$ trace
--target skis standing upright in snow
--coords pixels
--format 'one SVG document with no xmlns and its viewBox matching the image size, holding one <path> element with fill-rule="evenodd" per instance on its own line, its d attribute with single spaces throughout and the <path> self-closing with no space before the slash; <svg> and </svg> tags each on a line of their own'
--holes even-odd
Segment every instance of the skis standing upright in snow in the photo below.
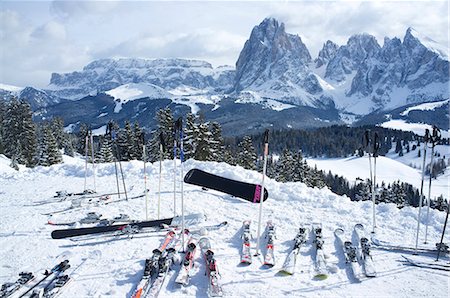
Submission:
<svg viewBox="0 0 450 298">
<path fill-rule="evenodd" d="M 214 255 L 214 252 L 212 251 L 210 241 L 208 237 L 203 237 L 199 239 L 199 244 L 201 252 L 205 261 L 206 269 L 206 274 L 208 278 L 208 297 L 219 297 L 223 296 L 223 292 L 222 287 L 220 283 L 220 276 Z"/>
<path fill-rule="evenodd" d="M 322 232 L 322 225 L 317 223 L 313 225 L 314 241 L 313 241 L 315 248 L 315 268 L 316 272 L 315 277 L 322 280 L 327 278 L 328 276 L 328 272 L 327 265 L 324 252 L 323 250 L 323 246 L 324 242 Z"/>
<path fill-rule="evenodd" d="M 275 231 L 275 227 L 271 220 L 267 221 L 265 236 L 267 242 L 266 243 L 266 248 L 264 258 L 264 265 L 271 266 L 275 266 L 274 247 Z"/>
<path fill-rule="evenodd" d="M 251 221 L 246 219 L 243 223 L 242 230 L 242 236 L 241 234 L 242 242 L 242 246 L 241 263 L 247 264 L 251 264 L 252 262 L 251 249 L 251 243 L 250 241 L 252 237 L 251 234 L 250 227 Z"/>
<path fill-rule="evenodd" d="M 359 242 L 360 255 L 364 270 L 366 276 L 369 277 L 376 277 L 377 273 L 376 272 L 375 265 L 372 258 L 371 251 L 371 246 L 370 241 L 367 236 L 363 225 L 361 224 L 356 224 L 354 228 L 355 231 L 357 235 Z"/>
<path fill-rule="evenodd" d="M 346 263 L 349 264 L 355 278 L 359 280 L 361 279 L 363 275 L 360 264 L 359 265 L 357 254 L 357 248 L 353 245 L 351 241 L 347 240 L 344 239 L 344 230 L 341 228 L 337 228 L 334 232 L 335 235 L 339 241 L 340 244 L 344 254 L 345 255 Z"/>
<path fill-rule="evenodd" d="M 306 243 L 307 233 L 308 229 L 304 227 L 300 227 L 298 232 L 294 239 L 294 244 L 292 249 L 286 258 L 286 259 L 280 272 L 291 275 L 293 275 L 295 271 L 295 268 L 297 259 L 297 255 L 299 254 L 301 246 Z"/>
</svg>

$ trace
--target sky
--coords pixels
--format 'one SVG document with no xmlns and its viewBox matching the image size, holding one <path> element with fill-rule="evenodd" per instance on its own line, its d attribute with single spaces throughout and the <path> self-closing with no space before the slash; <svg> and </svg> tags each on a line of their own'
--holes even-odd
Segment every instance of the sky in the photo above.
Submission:
<svg viewBox="0 0 450 298">
<path fill-rule="evenodd" d="M 22 87 L 29 86 L 44 88 L 49 84 L 52 72 L 63 73 L 82 70 L 84 66 L 96 59 L 124 57 L 149 58 L 185 58 L 206 60 L 216 67 L 222 65 L 234 65 L 252 29 L 267 17 L 273 17 L 285 24 L 286 32 L 300 36 L 314 59 L 323 45 L 329 39 L 343 46 L 352 34 L 367 33 L 374 35 L 382 46 L 385 36 L 403 38 L 408 27 L 412 27 L 417 31 L 448 47 L 449 41 L 449 1 L 298 1 L 277 0 L 269 1 L 55 1 L 10 1 L 0 0 L 0 83 Z"/>
</svg>

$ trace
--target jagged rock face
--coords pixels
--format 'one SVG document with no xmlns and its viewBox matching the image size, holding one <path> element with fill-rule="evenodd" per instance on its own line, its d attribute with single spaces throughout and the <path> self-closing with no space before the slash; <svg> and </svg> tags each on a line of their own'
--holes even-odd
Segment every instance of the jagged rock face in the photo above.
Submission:
<svg viewBox="0 0 450 298">
<path fill-rule="evenodd" d="M 52 74 L 51 82 L 52 92 L 62 97 L 82 97 L 90 94 L 94 94 L 112 89 L 124 84 L 131 83 L 150 83 L 166 89 L 173 89 L 182 86 L 187 86 L 200 89 L 204 89 L 220 87 L 226 89 L 232 86 L 233 71 L 226 69 L 223 75 L 220 70 L 214 70 L 210 64 L 203 61 L 179 59 L 158 59 L 154 60 L 138 59 L 103 59 L 95 61 L 84 67 L 83 71 L 64 74 Z M 214 77 L 219 77 L 220 86 L 219 87 Z"/>
<path fill-rule="evenodd" d="M 449 61 L 431 49 L 427 48 L 419 39 L 413 35 L 413 31 L 411 28 L 407 30 L 403 43 L 397 38 L 390 39 L 386 38 L 383 46 L 372 58 L 366 58 L 361 64 L 351 84 L 351 88 L 347 94 L 348 96 L 357 95 L 364 97 L 369 97 L 376 107 L 381 109 L 392 100 L 392 93 L 394 89 L 403 88 L 410 91 L 406 94 L 407 102 L 415 102 L 426 96 L 427 91 L 429 95 L 436 96 L 437 94 L 429 94 L 430 90 L 421 92 L 425 88 L 430 84 L 435 83 L 446 83 L 449 79 Z M 441 91 L 437 89 L 437 93 Z"/>
<path fill-rule="evenodd" d="M 249 39 L 247 40 L 236 64 L 236 77 L 234 89 L 238 93 L 243 90 L 250 91 L 256 91 L 264 97 L 276 98 L 299 105 L 314 105 L 318 98 L 313 96 L 322 92 L 322 88 L 317 79 L 307 65 L 312 60 L 309 52 L 299 36 L 286 33 L 283 23 L 279 23 L 274 18 L 267 18 L 259 25 L 253 28 Z"/>
<path fill-rule="evenodd" d="M 339 47 L 337 44 L 329 40 L 323 45 L 323 48 L 319 51 L 318 58 L 315 59 L 316 68 L 318 68 L 324 65 L 327 65 L 329 61 L 333 59 L 335 56 Z"/>
<path fill-rule="evenodd" d="M 339 47 L 333 59 L 331 59 L 326 68 L 325 78 L 338 82 L 344 81 L 348 75 L 359 68 L 361 62 L 374 56 L 381 48 L 374 36 L 366 34 L 360 34 L 356 35 L 353 35 L 348 41 L 346 45 Z"/>
</svg>

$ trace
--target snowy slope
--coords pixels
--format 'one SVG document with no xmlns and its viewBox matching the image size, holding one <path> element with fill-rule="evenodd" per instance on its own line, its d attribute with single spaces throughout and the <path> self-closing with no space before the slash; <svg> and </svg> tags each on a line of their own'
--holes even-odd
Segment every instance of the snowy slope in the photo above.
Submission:
<svg viewBox="0 0 450 298">
<path fill-rule="evenodd" d="M 264 205 L 263 220 L 271 219 L 277 227 L 276 252 L 277 264 L 271 269 L 264 268 L 256 257 L 251 266 L 239 266 L 240 230 L 243 219 L 252 219 L 252 233 L 256 234 L 258 206 L 215 191 L 203 191 L 200 187 L 184 184 L 186 213 L 204 212 L 207 217 L 206 225 L 228 220 L 229 225 L 225 230 L 210 233 L 223 284 L 224 294 L 228 297 L 275 297 L 297 296 L 302 297 L 410 297 L 415 296 L 440 297 L 449 290 L 448 274 L 403 265 L 401 253 L 373 249 L 373 255 L 378 271 L 378 277 L 360 282 L 355 281 L 346 267 L 343 255 L 338 249 L 333 234 L 335 227 L 344 227 L 349 238 L 355 223 L 360 222 L 370 228 L 371 202 L 351 202 L 348 198 L 336 195 L 325 189 L 311 189 L 300 183 L 279 183 L 269 178 L 266 183 L 270 196 Z M 138 235 L 133 239 L 105 237 L 75 242 L 68 240 L 52 240 L 49 233 L 55 228 L 46 224 L 48 217 L 40 214 L 69 207 L 69 202 L 41 204 L 43 200 L 50 200 L 57 190 L 76 192 L 82 191 L 84 186 L 84 164 L 82 160 L 64 157 L 66 163 L 49 167 L 40 167 L 13 172 L 8 167 L 8 160 L 2 158 L 0 164 L 0 207 L 2 211 L 0 241 L 2 252 L 0 271 L 0 284 L 12 279 L 22 270 L 41 271 L 68 256 L 74 270 L 73 281 L 64 291 L 62 297 L 129 297 L 142 274 L 144 261 L 159 244 L 163 234 Z M 311 238 L 301 251 L 296 272 L 294 276 L 281 276 L 278 272 L 299 225 L 322 221 L 324 230 L 324 248 L 328 263 L 333 270 L 328 279 L 322 281 L 313 279 Z M 377 233 L 380 239 L 414 244 L 417 210 L 409 207 L 398 209 L 393 204 L 382 204 L 377 207 L 378 226 Z M 81 218 L 89 211 L 96 211 L 108 218 L 125 212 L 132 218 L 145 219 L 144 199 L 101 206 L 89 206 L 82 209 L 59 214 L 55 219 L 64 220 Z M 205 268 L 198 254 L 190 286 L 183 288 L 175 287 L 173 273 L 166 280 L 159 297 L 206 297 L 207 280 L 204 274 Z M 184 164 L 184 171 L 194 167 L 228 177 L 251 182 L 260 182 L 260 173 L 221 163 L 189 161 Z M 162 204 L 162 217 L 173 216 L 173 161 L 168 160 L 163 163 Z M 132 161 L 122 163 L 130 195 L 141 193 L 143 189 L 143 162 Z M 116 189 L 113 163 L 100 165 L 97 169 L 97 192 L 110 192 Z M 156 218 L 158 167 L 157 163 L 147 165 L 149 194 L 149 214 L 151 218 Z M 438 240 L 444 220 L 444 213 L 431 210 L 429 238 L 432 243 Z M 92 169 L 88 169 L 88 188 L 93 188 Z M 444 241 L 449 242 L 448 233 Z M 427 260 L 432 257 L 420 257 Z"/>
<path fill-rule="evenodd" d="M 404 152 L 404 156 L 400 157 L 392 149 L 385 157 L 381 156 L 377 158 L 377 183 L 381 184 L 382 180 L 387 184 L 399 180 L 413 185 L 418 189 L 420 189 L 422 174 L 421 168 L 423 161 L 423 155 L 419 159 L 417 149 L 408 153 Z M 366 179 L 370 179 L 369 163 L 368 156 L 360 157 L 335 158 L 329 159 L 325 158 L 307 159 L 307 163 L 314 168 L 315 164 L 319 170 L 330 171 L 335 174 L 345 177 L 352 185 L 356 182 L 357 178 Z M 449 191 L 449 183 L 450 171 L 447 169 L 445 173 L 432 181 L 431 196 L 436 197 L 442 194 L 446 199 L 450 198 Z M 437 145 L 435 151 L 443 156 L 449 156 L 449 146 Z M 431 149 L 427 149 L 427 165 L 431 159 Z M 424 193 L 428 195 L 428 183 L 425 183 Z M 423 150 L 423 143 L 420 148 Z M 427 182 L 429 177 L 425 177 Z"/>
</svg>

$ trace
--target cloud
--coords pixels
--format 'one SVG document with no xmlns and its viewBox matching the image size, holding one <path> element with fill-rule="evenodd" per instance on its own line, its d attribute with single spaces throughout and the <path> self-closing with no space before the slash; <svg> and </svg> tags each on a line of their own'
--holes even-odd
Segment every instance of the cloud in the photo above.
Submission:
<svg viewBox="0 0 450 298">
<path fill-rule="evenodd" d="M 62 20 L 67 20 L 78 17 L 82 16 L 97 15 L 102 15 L 112 11 L 118 6 L 120 1 L 73 1 L 57 0 L 51 2 L 50 7 L 50 12 L 56 17 Z"/>
<path fill-rule="evenodd" d="M 65 40 L 66 38 L 66 32 L 65 27 L 61 24 L 57 22 L 53 21 L 52 21 L 38 27 L 32 32 L 31 36 L 37 39 L 45 40 L 50 42 L 56 40 Z"/>
</svg>

